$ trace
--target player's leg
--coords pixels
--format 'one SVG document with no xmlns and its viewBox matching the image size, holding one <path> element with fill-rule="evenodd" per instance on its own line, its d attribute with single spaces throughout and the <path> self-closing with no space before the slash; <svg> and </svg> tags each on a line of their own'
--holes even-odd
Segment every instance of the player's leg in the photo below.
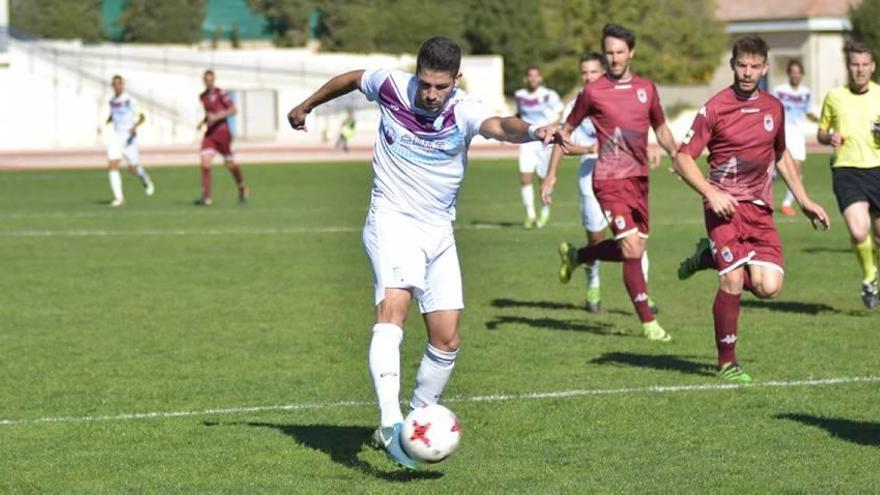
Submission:
<svg viewBox="0 0 880 495">
<path fill-rule="evenodd" d="M 151 196 L 155 193 L 155 188 L 151 178 L 142 164 L 140 160 L 139 151 L 136 144 L 129 144 L 123 151 L 123 155 L 128 165 L 129 172 L 130 172 L 138 177 L 145 189 L 145 193 L 147 196 Z"/>
<path fill-rule="evenodd" d="M 585 230 L 588 246 L 595 245 L 605 240 L 605 233 L 608 223 L 593 190 L 592 175 L 596 160 L 592 158 L 582 159 L 579 169 L 578 178 L 578 188 L 580 200 L 580 207 L 582 224 Z M 600 261 L 596 260 L 591 263 L 585 264 L 586 284 L 587 288 L 586 301 L 586 308 L 592 312 L 599 312 L 601 308 L 600 275 Z"/>
<path fill-rule="evenodd" d="M 718 376 L 727 380 L 741 382 L 750 382 L 752 378 L 741 370 L 736 357 L 736 344 L 738 340 L 738 319 L 740 311 L 740 302 L 743 289 L 743 279 L 745 272 L 743 265 L 737 265 L 719 274 L 719 286 L 713 305 L 713 313 L 715 340 L 718 357 Z"/>
<path fill-rule="evenodd" d="M 743 286 L 759 299 L 772 299 L 778 296 L 782 289 L 783 285 L 784 275 L 781 268 L 773 264 L 754 260 L 748 263 L 748 269 L 743 276 Z"/>
<path fill-rule="evenodd" d="M 224 161 L 225 165 L 235 180 L 239 198 L 239 202 L 243 204 L 247 202 L 249 194 L 249 190 L 244 181 L 243 175 L 239 165 L 235 162 L 234 158 L 231 154 L 224 157 Z"/>
<path fill-rule="evenodd" d="M 529 229 L 534 228 L 536 221 L 536 215 L 534 193 L 532 182 L 532 176 L 535 170 L 535 162 L 533 146 L 529 144 L 521 144 L 519 150 L 519 158 L 518 158 L 521 188 L 521 198 L 526 211 L 526 218 L 524 222 L 524 228 Z"/>
<path fill-rule="evenodd" d="M 847 206 L 843 211 L 843 215 L 856 257 L 863 274 L 861 292 L 863 303 L 867 308 L 872 309 L 877 306 L 878 297 L 877 278 L 878 274 L 874 254 L 874 245 L 871 238 L 871 216 L 869 210 L 869 203 L 865 201 L 858 201 Z"/>
<path fill-rule="evenodd" d="M 548 171 L 549 163 L 551 157 L 552 147 L 541 147 L 536 152 L 536 160 L 535 169 L 536 173 L 540 179 L 543 188 L 543 183 Z M 540 228 L 544 228 L 549 222 L 551 212 L 551 208 L 549 204 L 543 203 L 543 199 L 540 213 L 536 222 L 536 227 Z"/>
<path fill-rule="evenodd" d="M 195 205 L 206 206 L 212 205 L 212 176 L 211 167 L 214 156 L 216 152 L 207 136 L 203 142 L 200 154 L 201 188 L 201 197 L 195 201 Z"/>
<path fill-rule="evenodd" d="M 641 263 L 642 271 L 644 275 L 645 283 L 648 284 L 649 282 L 649 273 L 650 261 L 648 255 L 647 248 L 642 255 L 641 259 Z M 651 311 L 655 315 L 659 313 L 659 307 L 652 299 L 649 293 L 648 298 L 648 305 Z"/>
<path fill-rule="evenodd" d="M 647 246 L 647 239 L 636 233 L 627 236 L 619 241 L 623 260 L 623 274 L 624 284 L 643 327 L 644 334 L 648 339 L 666 342 L 670 341 L 671 337 L 659 324 L 648 302 L 648 288 L 642 268 L 642 258 Z"/>
<path fill-rule="evenodd" d="M 108 160 L 108 178 L 113 198 L 110 203 L 110 207 L 118 207 L 124 205 L 124 198 L 123 193 L 122 180 L 119 168 L 120 168 L 120 158 L 116 158 Z"/>
</svg>

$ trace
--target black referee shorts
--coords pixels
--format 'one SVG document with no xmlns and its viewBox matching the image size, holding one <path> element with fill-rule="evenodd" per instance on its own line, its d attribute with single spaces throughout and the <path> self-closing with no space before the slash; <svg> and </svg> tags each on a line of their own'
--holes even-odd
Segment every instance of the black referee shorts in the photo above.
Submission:
<svg viewBox="0 0 880 495">
<path fill-rule="evenodd" d="M 833 169 L 833 188 L 841 213 L 851 204 L 862 201 L 868 202 L 871 214 L 880 216 L 880 167 L 868 168 L 839 167 Z"/>
</svg>

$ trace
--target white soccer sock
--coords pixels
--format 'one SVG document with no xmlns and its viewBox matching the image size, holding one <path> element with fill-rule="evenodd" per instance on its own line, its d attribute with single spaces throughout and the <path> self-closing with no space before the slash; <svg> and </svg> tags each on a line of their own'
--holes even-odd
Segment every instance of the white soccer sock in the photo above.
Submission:
<svg viewBox="0 0 880 495">
<path fill-rule="evenodd" d="M 791 190 L 787 188 L 786 190 L 786 194 L 782 203 L 783 206 L 791 207 L 793 204 L 795 200 L 794 196 Z"/>
<path fill-rule="evenodd" d="M 111 190 L 114 197 L 114 199 L 120 200 L 123 199 L 122 181 L 120 173 L 118 169 L 111 169 L 108 173 Z"/>
<path fill-rule="evenodd" d="M 142 182 L 144 186 L 148 186 L 152 184 L 151 179 L 149 175 L 141 164 L 136 165 L 136 174 Z"/>
<path fill-rule="evenodd" d="M 416 385 L 410 405 L 413 409 L 437 403 L 450 377 L 454 367 L 458 351 L 443 351 L 427 344 L 416 378 Z"/>
<path fill-rule="evenodd" d="M 641 259 L 641 266 L 643 271 L 644 277 L 646 284 L 648 283 L 649 265 L 649 261 L 647 251 L 645 251 Z"/>
<path fill-rule="evenodd" d="M 596 259 L 593 263 L 585 265 L 586 267 L 586 271 L 587 286 L 593 288 L 600 287 L 600 269 L 599 271 L 600 261 Z"/>
<path fill-rule="evenodd" d="M 522 200 L 527 212 L 527 216 L 530 218 L 535 218 L 536 216 L 533 188 L 531 184 L 521 186 L 521 192 Z"/>
<path fill-rule="evenodd" d="M 399 393 L 400 389 L 400 346 L 403 336 L 403 331 L 399 326 L 388 323 L 378 323 L 373 326 L 373 332 L 369 352 L 369 367 L 380 409 L 380 420 L 383 427 L 390 426 L 403 421 L 400 405 Z"/>
</svg>

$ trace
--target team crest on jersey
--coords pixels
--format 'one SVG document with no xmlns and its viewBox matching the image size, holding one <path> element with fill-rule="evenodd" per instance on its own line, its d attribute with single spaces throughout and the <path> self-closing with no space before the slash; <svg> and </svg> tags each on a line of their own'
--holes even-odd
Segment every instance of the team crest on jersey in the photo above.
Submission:
<svg viewBox="0 0 880 495">
<path fill-rule="evenodd" d="M 614 218 L 614 222 L 616 227 L 621 230 L 625 228 L 626 226 L 626 222 L 624 217 L 620 215 L 619 215 Z"/>
<path fill-rule="evenodd" d="M 765 130 L 769 132 L 773 130 L 774 128 L 774 121 L 772 115 L 765 115 L 764 118 L 764 126 Z"/>
<path fill-rule="evenodd" d="M 733 254 L 729 247 L 724 246 L 721 251 L 722 259 L 727 263 L 731 263 L 733 260 Z"/>
<path fill-rule="evenodd" d="M 639 88 L 636 93 L 638 99 L 642 104 L 647 103 L 647 95 L 646 91 L 642 88 Z"/>
</svg>

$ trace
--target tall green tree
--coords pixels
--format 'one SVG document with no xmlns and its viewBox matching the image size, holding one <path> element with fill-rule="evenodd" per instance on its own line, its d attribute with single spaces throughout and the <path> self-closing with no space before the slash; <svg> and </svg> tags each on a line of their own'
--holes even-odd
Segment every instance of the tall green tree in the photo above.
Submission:
<svg viewBox="0 0 880 495">
<path fill-rule="evenodd" d="M 859 5 L 850 9 L 849 16 L 852 26 L 852 36 L 862 41 L 870 46 L 875 52 L 875 57 L 880 46 L 880 0 L 863 0 Z M 880 78 L 880 73 L 875 73 L 875 78 Z"/>
<path fill-rule="evenodd" d="M 308 27 L 309 15 L 316 2 L 308 0 L 247 0 L 250 9 L 261 14 L 267 18 L 268 22 L 266 29 L 277 46 L 295 46 L 304 44 L 308 38 Z"/>
<path fill-rule="evenodd" d="M 200 41 L 202 37 L 202 30 L 201 26 L 205 16 L 205 6 L 206 0 L 128 0 L 119 21 L 123 29 L 123 37 L 125 41 L 157 43 L 194 43 Z"/>
<path fill-rule="evenodd" d="M 61 0 L 11 0 L 10 5 L 10 23 L 12 27 L 26 34 L 39 37 L 67 39 L 82 39 L 88 41 L 95 41 L 103 38 L 103 28 L 101 22 L 101 0 L 83 0 L 79 1 Z"/>
</svg>

